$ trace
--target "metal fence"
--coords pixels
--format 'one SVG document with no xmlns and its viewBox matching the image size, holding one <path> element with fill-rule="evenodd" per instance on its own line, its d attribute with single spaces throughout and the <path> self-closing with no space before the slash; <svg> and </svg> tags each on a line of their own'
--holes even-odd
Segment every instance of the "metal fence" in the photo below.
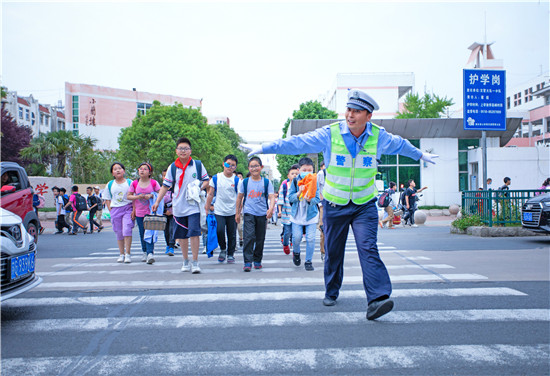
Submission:
<svg viewBox="0 0 550 376">
<path fill-rule="evenodd" d="M 462 209 L 465 214 L 480 216 L 483 223 L 490 227 L 494 225 L 502 226 L 511 225 L 521 225 L 521 210 L 524 203 L 529 199 L 542 192 L 546 193 L 548 191 L 534 190 L 479 190 L 475 191 L 462 191 Z"/>
</svg>

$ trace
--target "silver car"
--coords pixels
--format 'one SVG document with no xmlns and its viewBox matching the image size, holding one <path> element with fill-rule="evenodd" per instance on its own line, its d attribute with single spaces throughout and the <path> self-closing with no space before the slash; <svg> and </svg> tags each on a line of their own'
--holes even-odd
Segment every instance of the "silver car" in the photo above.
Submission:
<svg viewBox="0 0 550 376">
<path fill-rule="evenodd" d="M 28 233 L 23 225 L 20 217 L 7 210 L 0 208 L 1 257 L 0 261 L 1 281 L 0 279 L 1 289 L 0 301 L 3 301 L 26 291 L 40 284 L 42 280 L 35 272 L 35 263 L 37 251 L 37 246 L 32 236 Z"/>
</svg>

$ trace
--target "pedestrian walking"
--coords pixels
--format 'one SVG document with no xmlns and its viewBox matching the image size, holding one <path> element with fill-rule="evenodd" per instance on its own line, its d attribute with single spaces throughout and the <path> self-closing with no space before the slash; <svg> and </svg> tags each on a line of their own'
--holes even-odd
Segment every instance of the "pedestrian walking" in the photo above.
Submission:
<svg viewBox="0 0 550 376">
<path fill-rule="evenodd" d="M 237 230 L 239 241 L 239 245 L 242 249 L 244 243 L 243 234 L 243 219 L 242 214 L 241 212 L 240 220 L 237 224 Z M 236 176 L 239 178 L 239 182 L 243 180 L 244 178 L 243 173 L 239 171 L 240 172 L 236 172 Z"/>
<path fill-rule="evenodd" d="M 103 195 L 101 191 L 99 186 L 95 186 L 94 189 L 94 195 L 96 196 L 98 203 L 96 214 L 97 223 L 99 224 L 101 230 L 103 229 L 102 218 L 103 211 L 104 205 Z"/>
<path fill-rule="evenodd" d="M 389 312 L 394 307 L 391 298 L 391 282 L 386 267 L 380 258 L 377 246 L 378 215 L 375 201 L 377 196 L 375 177 L 377 173 L 377 160 L 384 154 L 397 154 L 432 163 L 436 155 L 421 152 L 409 142 L 396 135 L 389 134 L 384 128 L 370 122 L 374 111 L 379 108 L 376 102 L 368 95 L 361 90 L 349 90 L 345 121 L 340 121 L 308 133 L 259 145 L 242 145 L 251 150 L 249 154 L 294 154 L 323 152 L 324 160 L 328 164 L 323 194 L 325 242 L 326 256 L 324 267 L 325 285 L 325 297 L 322 303 L 327 306 L 335 306 L 343 278 L 343 265 L 345 246 L 350 225 L 354 233 L 363 275 L 363 283 L 368 300 L 367 319 L 373 320 Z"/>
<path fill-rule="evenodd" d="M 305 230 L 306 240 L 306 256 L 304 266 L 306 271 L 313 271 L 314 269 L 312 262 L 315 246 L 315 233 L 319 220 L 319 211 L 318 204 L 320 201 L 320 195 L 317 184 L 317 176 L 314 172 L 313 161 L 307 157 L 303 157 L 298 161 L 299 169 L 299 175 L 292 180 L 289 193 L 289 200 L 291 204 L 291 218 L 293 237 L 293 261 L 295 266 L 300 266 L 301 262 L 300 249 L 303 231 Z"/>
<path fill-rule="evenodd" d="M 539 187 L 540 192 L 535 192 L 535 196 L 538 195 L 546 193 L 545 191 L 549 189 L 550 189 L 550 178 L 547 178 L 542 184 L 540 188 Z"/>
<path fill-rule="evenodd" d="M 267 221 L 272 215 L 275 203 L 274 190 L 272 183 L 266 178 L 261 176 L 261 172 L 263 168 L 262 162 L 259 157 L 255 156 L 248 161 L 248 168 L 250 172 L 250 176 L 239 183 L 236 212 L 236 222 L 240 221 L 240 214 L 242 209 L 244 220 L 244 241 L 243 252 L 244 264 L 243 271 L 250 272 L 254 262 L 254 269 L 262 269 L 263 251 L 267 226 Z"/>
<path fill-rule="evenodd" d="M 97 226 L 97 231 L 100 232 L 103 227 L 104 226 L 100 226 L 94 219 L 94 215 L 95 216 L 97 211 L 99 202 L 99 198 L 94 195 L 93 192 L 93 188 L 91 187 L 87 187 L 87 202 L 89 213 L 90 234 L 91 233 L 93 233 L 93 225 Z"/>
<path fill-rule="evenodd" d="M 151 214 L 149 201 L 154 197 L 154 192 L 159 192 L 160 186 L 156 180 L 151 178 L 153 171 L 152 165 L 147 162 L 144 162 L 139 165 L 138 169 L 139 179 L 133 181 L 128 191 L 127 199 L 134 202 L 135 210 L 135 219 L 138 226 L 142 250 L 142 262 L 147 262 L 147 264 L 152 264 L 155 262 L 154 255 L 154 243 L 145 241 L 144 216 Z"/>
<path fill-rule="evenodd" d="M 194 160 L 191 156 L 192 150 L 191 141 L 185 137 L 181 137 L 176 143 L 176 149 L 177 159 L 167 168 L 167 172 L 155 203 L 152 207 L 153 212 L 157 209 L 160 202 L 169 189 L 173 188 L 172 209 L 174 221 L 174 238 L 181 247 L 183 258 L 182 272 L 200 273 L 201 271 L 198 260 L 201 230 L 200 223 L 200 190 L 208 185 L 208 173 L 200 160 Z M 191 247 L 192 257 L 192 264 L 188 259 L 189 243 Z"/>
<path fill-rule="evenodd" d="M 209 183 L 208 194 L 204 208 L 206 213 L 209 211 L 214 197 L 216 198 L 214 206 L 214 213 L 217 225 L 217 238 L 220 251 L 218 259 L 218 262 L 223 263 L 227 258 L 227 263 L 231 264 L 235 263 L 236 235 L 236 203 L 239 178 L 233 173 L 237 167 L 238 163 L 238 159 L 235 155 L 229 154 L 224 158 L 223 165 L 223 172 L 217 174 L 213 176 Z"/>
<path fill-rule="evenodd" d="M 404 202 L 403 204 L 405 213 L 403 217 L 404 224 L 402 225 L 404 226 L 408 224 L 412 227 L 418 227 L 415 223 L 414 215 L 417 209 L 416 203 L 418 199 L 417 194 L 428 188 L 424 187 L 418 190 L 416 188 L 416 184 L 414 179 L 409 179 L 408 183 L 408 187 L 405 191 L 403 197 Z"/>
<path fill-rule="evenodd" d="M 68 235 L 76 235 L 79 228 L 83 230 L 83 234 L 87 233 L 86 227 L 81 223 L 79 222 L 79 218 L 83 211 L 87 210 L 87 203 L 85 198 L 81 195 L 80 195 L 78 191 L 79 189 L 77 185 L 73 185 L 71 189 L 72 193 L 69 199 L 69 201 L 73 208 L 73 214 L 72 219 L 73 225 L 72 230 Z"/>
<path fill-rule="evenodd" d="M 116 162 L 111 165 L 111 173 L 115 179 L 110 181 L 104 191 L 104 196 L 106 204 L 111 216 L 111 222 L 113 231 L 116 235 L 119 249 L 119 257 L 116 262 L 131 263 L 131 253 L 132 233 L 135 223 L 135 209 L 132 201 L 127 198 L 128 192 L 132 183 L 130 179 L 125 178 L 125 167 L 121 162 Z"/>
<path fill-rule="evenodd" d="M 54 234 L 61 234 L 65 231 L 62 230 L 67 227 L 68 231 L 70 233 L 71 227 L 66 223 L 65 218 L 66 212 L 64 208 L 64 201 L 60 190 L 56 185 L 52 189 L 52 193 L 53 191 L 57 219 L 56 224 L 57 232 Z"/>
<path fill-rule="evenodd" d="M 278 205 L 279 211 L 278 215 L 281 220 L 283 230 L 281 235 L 283 248 L 283 252 L 288 255 L 290 254 L 290 246 L 292 234 L 292 223 L 290 219 L 291 213 L 291 205 L 289 199 L 289 186 L 298 174 L 299 168 L 299 164 L 294 164 L 287 170 L 287 177 L 281 184 L 279 189 L 277 205 Z"/>
<path fill-rule="evenodd" d="M 64 187 L 60 187 L 59 190 L 60 192 L 60 196 L 63 201 L 63 206 L 62 208 L 65 212 L 65 223 L 67 223 L 70 227 L 72 230 L 72 214 L 73 210 L 72 206 L 69 201 L 69 197 L 66 193 L 66 189 Z M 72 231 L 69 229 L 68 234 Z"/>
<path fill-rule="evenodd" d="M 393 230 L 393 221 L 394 217 L 393 204 L 393 199 L 392 197 L 395 193 L 396 183 L 392 181 L 389 183 L 389 188 L 384 191 L 379 200 L 379 207 L 382 207 L 387 215 L 388 216 L 381 221 L 379 221 L 380 228 L 384 228 L 384 224 L 388 223 L 388 228 Z"/>
<path fill-rule="evenodd" d="M 174 224 L 173 223 L 172 200 L 172 194 L 173 192 L 170 188 L 164 196 L 164 214 L 167 218 L 166 226 L 164 231 L 164 235 L 166 244 L 166 249 L 165 253 L 169 256 L 174 256 L 175 252 L 175 240 L 172 232 Z M 167 170 L 165 169 L 162 173 L 162 179 L 164 180 Z"/>
</svg>

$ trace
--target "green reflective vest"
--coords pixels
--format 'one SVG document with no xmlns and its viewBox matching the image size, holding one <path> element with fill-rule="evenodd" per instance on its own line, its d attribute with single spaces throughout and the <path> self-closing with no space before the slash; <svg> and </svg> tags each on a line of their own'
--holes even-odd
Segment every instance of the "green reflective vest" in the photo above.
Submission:
<svg viewBox="0 0 550 376">
<path fill-rule="evenodd" d="M 375 177 L 377 173 L 377 148 L 379 132 L 379 127 L 372 123 L 372 136 L 369 136 L 363 148 L 355 158 L 352 157 L 344 142 L 344 140 L 340 132 L 339 123 L 335 123 L 330 126 L 331 132 L 331 152 L 330 159 L 326 171 L 325 184 L 323 190 L 323 195 L 326 200 L 338 205 L 347 205 L 350 200 L 357 205 L 363 204 L 376 197 L 378 193 L 375 182 Z"/>
</svg>

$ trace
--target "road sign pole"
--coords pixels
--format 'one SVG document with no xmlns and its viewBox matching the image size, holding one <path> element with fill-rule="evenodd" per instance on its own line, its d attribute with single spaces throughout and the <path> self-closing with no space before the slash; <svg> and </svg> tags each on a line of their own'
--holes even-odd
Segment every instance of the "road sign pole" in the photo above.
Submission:
<svg viewBox="0 0 550 376">
<path fill-rule="evenodd" d="M 487 190 L 487 146 L 486 131 L 482 131 L 481 145 L 482 149 L 482 158 L 483 178 L 483 190 Z"/>
</svg>

